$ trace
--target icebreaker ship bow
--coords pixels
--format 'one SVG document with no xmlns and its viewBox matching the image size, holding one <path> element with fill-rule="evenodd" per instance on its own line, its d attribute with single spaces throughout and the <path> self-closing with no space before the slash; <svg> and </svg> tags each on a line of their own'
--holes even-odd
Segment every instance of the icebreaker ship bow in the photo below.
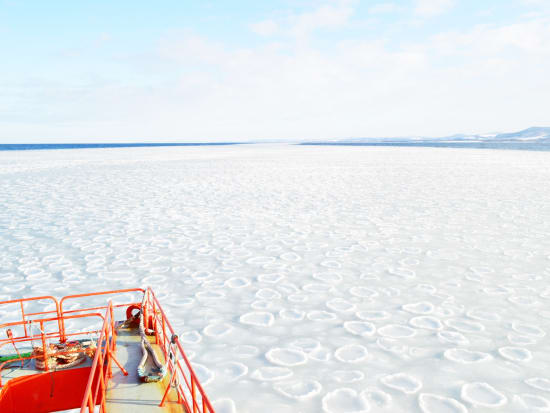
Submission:
<svg viewBox="0 0 550 413">
<path fill-rule="evenodd" d="M 80 408 L 80 413 L 162 412 L 215 413 L 158 299 L 149 287 L 145 290 L 137 288 L 66 296 L 59 300 L 51 296 L 16 299 L 0 302 L 0 311 L 16 320 L 0 324 L 0 332 L 5 331 L 5 338 L 0 338 L 0 404 L 0 413 L 52 412 Z M 123 314 L 123 319 L 116 321 L 117 314 Z M 101 300 L 100 305 L 91 302 Z M 140 297 L 139 302 L 131 298 Z"/>
</svg>

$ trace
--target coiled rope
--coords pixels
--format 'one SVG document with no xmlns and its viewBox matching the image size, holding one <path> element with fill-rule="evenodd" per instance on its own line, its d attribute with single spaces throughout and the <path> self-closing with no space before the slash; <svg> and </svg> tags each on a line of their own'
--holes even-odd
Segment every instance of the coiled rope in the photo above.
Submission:
<svg viewBox="0 0 550 413">
<path fill-rule="evenodd" d="M 91 339 L 89 346 L 83 346 L 82 341 L 76 341 L 64 343 L 49 344 L 44 348 L 40 346 L 35 346 L 31 335 L 31 341 L 33 350 L 30 356 L 34 357 L 35 367 L 39 370 L 46 370 L 46 364 L 49 370 L 54 370 L 67 369 L 83 363 L 87 356 L 93 360 L 96 349 L 95 343 Z M 47 335 L 38 325 L 32 323 L 32 320 L 29 320 L 29 324 L 32 334 L 32 328 L 36 326 L 42 335 Z M 43 353 L 45 349 L 46 354 Z"/>
<path fill-rule="evenodd" d="M 141 304 L 139 329 L 141 341 L 142 357 L 137 369 L 138 375 L 143 382 L 160 382 L 165 376 L 167 371 L 166 366 L 161 363 L 147 338 L 147 334 L 153 334 L 154 330 L 147 329 L 145 326 L 145 319 L 143 311 L 145 307 L 146 296 L 145 293 Z M 145 370 L 145 365 L 149 354 L 155 367 L 155 368 L 151 374 L 147 374 Z"/>
<path fill-rule="evenodd" d="M 32 356 L 37 356 L 35 359 L 35 367 L 40 370 L 45 370 L 47 363 L 48 368 L 57 370 L 71 368 L 84 362 L 87 356 L 92 357 L 95 352 L 95 347 L 93 344 L 89 347 L 85 348 L 78 342 L 62 344 L 51 344 L 46 347 L 46 357 L 44 357 L 44 352 L 42 347 L 34 347 L 33 349 Z M 60 355 L 59 352 L 65 353 Z"/>
</svg>

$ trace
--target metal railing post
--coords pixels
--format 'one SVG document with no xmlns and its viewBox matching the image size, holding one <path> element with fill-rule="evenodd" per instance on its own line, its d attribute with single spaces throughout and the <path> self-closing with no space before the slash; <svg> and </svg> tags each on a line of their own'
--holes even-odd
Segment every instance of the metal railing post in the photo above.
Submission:
<svg viewBox="0 0 550 413">
<path fill-rule="evenodd" d="M 193 413 L 197 413 L 196 393 L 196 389 L 194 377 L 192 375 L 191 378 L 192 395 Z"/>
<path fill-rule="evenodd" d="M 45 335 L 43 330 L 44 328 L 44 324 L 42 320 L 40 320 L 39 325 L 40 325 L 41 337 L 42 344 L 43 348 L 43 358 L 45 367 L 45 371 L 49 371 L 48 360 Z"/>
<path fill-rule="evenodd" d="M 28 335 L 27 327 L 26 324 L 24 308 L 23 301 L 20 301 L 21 310 L 22 316 L 22 321 L 24 322 L 23 327 L 24 327 L 25 337 L 29 336 Z"/>
</svg>

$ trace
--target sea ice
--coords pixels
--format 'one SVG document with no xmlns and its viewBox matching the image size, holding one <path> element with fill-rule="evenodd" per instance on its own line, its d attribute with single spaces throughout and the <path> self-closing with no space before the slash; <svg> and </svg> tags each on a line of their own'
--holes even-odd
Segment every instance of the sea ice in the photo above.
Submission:
<svg viewBox="0 0 550 413">
<path fill-rule="evenodd" d="M 446 397 L 435 394 L 425 393 L 419 394 L 419 404 L 422 412 L 427 413 L 467 413 L 468 409 L 462 404 L 456 400 L 451 398 Z"/>
<path fill-rule="evenodd" d="M 355 390 L 350 388 L 339 388 L 325 395 L 322 401 L 323 411 L 327 413 L 364 413 L 370 411 L 370 405 L 364 395 L 360 394 Z"/>
<path fill-rule="evenodd" d="M 402 373 L 395 373 L 397 374 L 388 375 L 381 378 L 381 382 L 385 385 L 393 389 L 398 390 L 406 394 L 413 394 L 422 388 L 422 382 L 418 379 L 410 374 Z"/>
<path fill-rule="evenodd" d="M 487 383 L 477 382 L 473 383 L 469 383 L 462 386 L 461 393 L 462 399 L 476 406 L 491 408 L 494 408 L 504 406 L 508 401 L 506 396 L 495 389 L 494 387 Z"/>
<path fill-rule="evenodd" d="M 548 411 L 550 386 L 548 347 L 550 294 L 550 152 L 428 148 L 307 146 L 270 144 L 215 147 L 137 148 L 0 152 L 0 300 L 37 295 L 64 295 L 120 288 L 153 286 L 218 413 L 252 413 L 267 405 L 273 412 L 420 412 Z M 0 323 L 13 319 L 17 309 L 0 307 Z"/>
</svg>

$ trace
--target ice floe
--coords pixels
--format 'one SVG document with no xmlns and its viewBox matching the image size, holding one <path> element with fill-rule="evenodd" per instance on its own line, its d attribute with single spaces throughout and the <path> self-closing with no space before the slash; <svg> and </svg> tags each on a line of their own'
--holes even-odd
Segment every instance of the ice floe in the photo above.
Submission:
<svg viewBox="0 0 550 413">
<path fill-rule="evenodd" d="M 34 295 L 62 295 L 121 288 L 153 286 L 216 409 L 220 413 L 251 412 L 267 405 L 273 412 L 416 412 L 547 411 L 550 398 L 550 361 L 547 348 L 550 325 L 550 240 L 549 153 L 431 148 L 309 147 L 294 145 L 247 145 L 230 147 L 141 148 L 90 150 L 0 152 L 0 301 Z M 0 309 L 2 323 L 17 315 L 17 307 Z M 125 295 L 120 303 L 139 299 Z"/>
<path fill-rule="evenodd" d="M 428 393 L 421 393 L 418 398 L 420 407 L 423 413 L 467 413 L 468 409 L 463 404 L 452 398 L 446 397 L 440 395 Z"/>
<path fill-rule="evenodd" d="M 297 349 L 287 348 L 275 348 L 270 350 L 266 354 L 266 358 L 271 362 L 275 364 L 286 366 L 295 366 L 307 363 L 307 355 L 302 351 Z"/>
<path fill-rule="evenodd" d="M 461 396 L 463 400 L 477 406 L 489 408 L 495 408 L 503 406 L 508 402 L 507 397 L 502 393 L 496 390 L 494 387 L 487 383 L 483 382 L 475 382 L 473 383 L 468 383 L 463 385 L 461 389 Z"/>
<path fill-rule="evenodd" d="M 370 405 L 365 395 L 359 394 L 356 390 L 349 388 L 340 388 L 328 393 L 323 397 L 322 402 L 323 411 L 327 413 L 365 413 L 370 411 Z"/>
<path fill-rule="evenodd" d="M 364 361 L 368 356 L 368 352 L 367 348 L 361 345 L 357 344 L 350 344 L 339 347 L 334 354 L 336 359 L 342 362 L 347 363 L 358 363 Z"/>
<path fill-rule="evenodd" d="M 415 377 L 409 374 L 405 373 L 394 373 L 396 374 L 387 375 L 381 378 L 380 380 L 383 384 L 392 389 L 398 390 L 406 394 L 413 394 L 419 391 L 422 387 L 422 381 Z"/>
<path fill-rule="evenodd" d="M 318 381 L 312 380 L 300 380 L 302 381 L 280 382 L 273 387 L 280 393 L 289 398 L 298 400 L 302 400 L 309 399 L 316 396 L 320 393 L 322 389 L 322 385 Z"/>
</svg>

